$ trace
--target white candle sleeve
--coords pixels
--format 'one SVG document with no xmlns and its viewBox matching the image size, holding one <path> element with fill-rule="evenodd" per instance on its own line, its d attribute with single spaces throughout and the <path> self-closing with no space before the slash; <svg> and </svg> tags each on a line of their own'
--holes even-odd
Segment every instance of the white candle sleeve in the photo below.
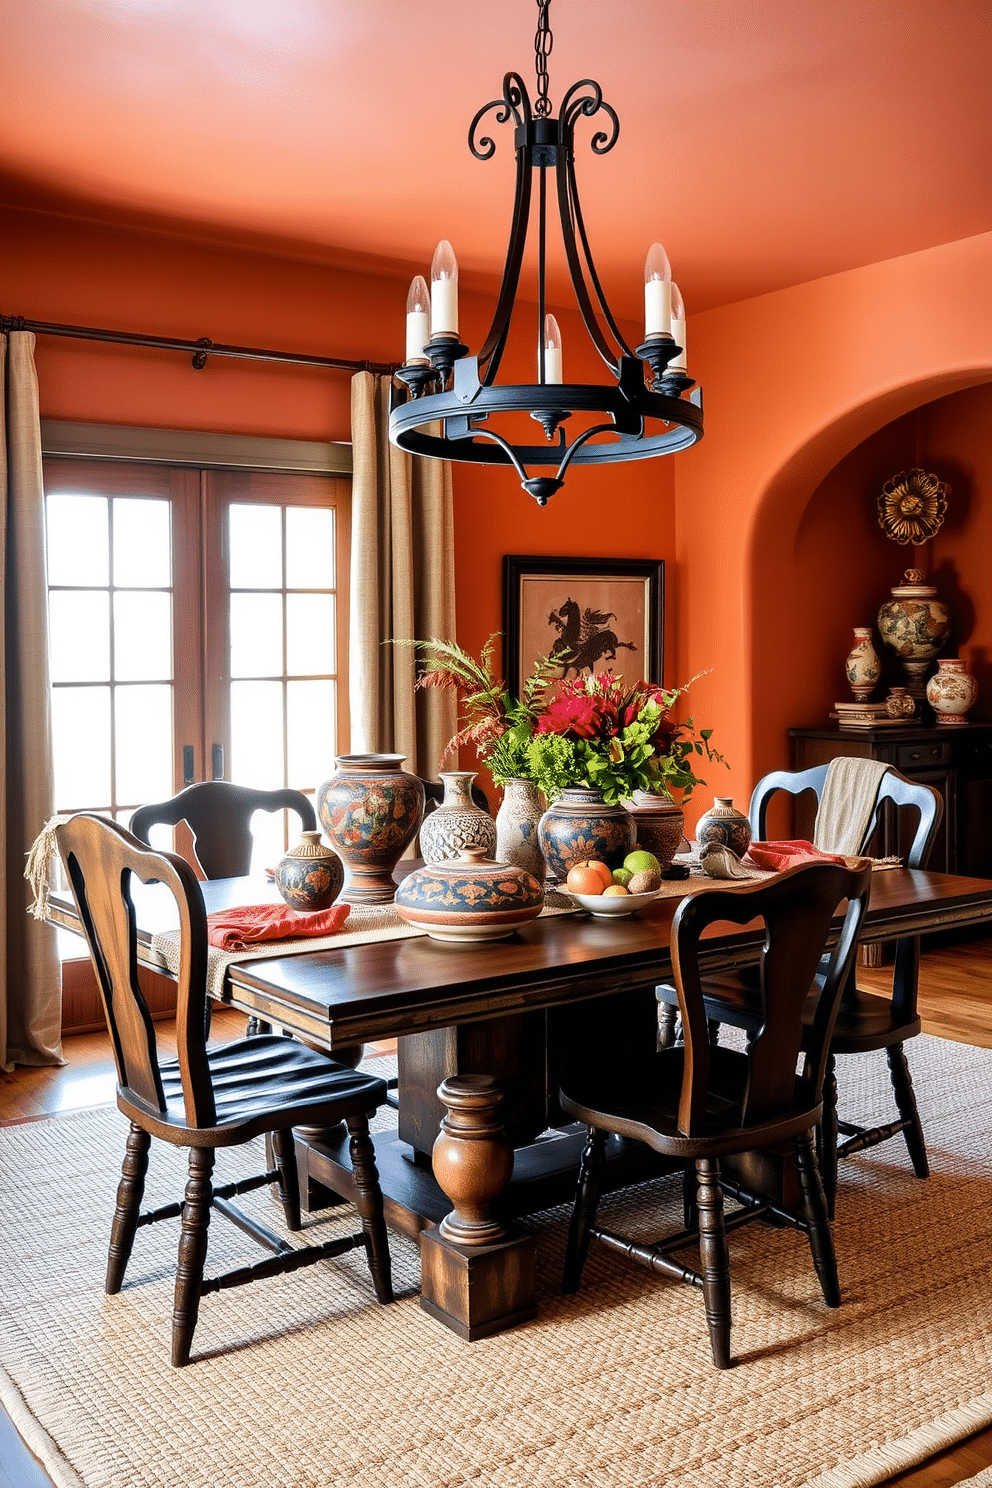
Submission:
<svg viewBox="0 0 992 1488">
<path fill-rule="evenodd" d="M 433 335 L 458 335 L 458 286 L 456 280 L 448 278 L 434 279 L 431 285 L 431 330 Z"/>
<path fill-rule="evenodd" d="M 671 328 L 671 285 L 669 281 L 658 279 L 650 279 L 645 282 L 644 289 L 645 319 L 645 337 L 669 333 Z"/>
</svg>

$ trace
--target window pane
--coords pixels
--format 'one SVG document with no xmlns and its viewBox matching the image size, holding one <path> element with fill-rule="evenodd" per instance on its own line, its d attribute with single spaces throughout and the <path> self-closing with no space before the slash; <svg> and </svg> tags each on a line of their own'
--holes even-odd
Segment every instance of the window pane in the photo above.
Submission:
<svg viewBox="0 0 992 1488">
<path fill-rule="evenodd" d="M 283 672 L 282 601 L 281 594 L 230 594 L 231 677 L 281 676 Z"/>
<path fill-rule="evenodd" d="M 172 688 L 165 686 L 123 686 L 115 689 L 116 801 L 123 805 L 159 800 L 172 794 L 173 775 L 172 746 Z"/>
<path fill-rule="evenodd" d="M 288 682 L 287 692 L 288 782 L 293 788 L 312 791 L 334 773 L 337 748 L 336 683 L 328 681 Z"/>
<path fill-rule="evenodd" d="M 49 598 L 51 675 L 53 682 L 110 681 L 110 651 L 109 598 L 107 592 L 69 590 L 51 592 Z"/>
<path fill-rule="evenodd" d="M 131 498 L 115 498 L 113 505 L 113 530 L 114 544 L 113 565 L 114 583 L 119 586 L 168 587 L 171 582 L 171 551 L 169 502 L 162 500 Z"/>
<path fill-rule="evenodd" d="M 52 692 L 55 795 L 57 811 L 106 808 L 111 800 L 110 691 L 107 687 L 79 688 L 59 687 Z"/>
<path fill-rule="evenodd" d="M 289 846 L 295 846 L 299 840 L 299 819 L 296 813 L 256 811 L 253 815 L 251 824 L 252 842 L 251 872 L 260 875 L 267 869 L 274 868 Z M 287 829 L 290 822 L 294 825 L 289 830 L 287 842 Z"/>
<path fill-rule="evenodd" d="M 335 511 L 320 508 L 290 507 L 286 513 L 286 583 L 288 588 L 307 589 L 316 588 L 335 589 Z"/>
<path fill-rule="evenodd" d="M 51 585 L 66 584 L 88 586 L 108 585 L 109 579 L 108 506 L 106 497 L 54 494 L 46 498 L 47 528 L 48 580 Z"/>
<path fill-rule="evenodd" d="M 114 597 L 114 632 L 115 676 L 116 680 L 172 680 L 171 594 L 167 592 L 131 592 L 117 592 Z"/>
<path fill-rule="evenodd" d="M 287 595 L 287 672 L 293 676 L 335 673 L 335 599 L 333 595 L 291 595 Z"/>
<path fill-rule="evenodd" d="M 283 748 L 283 688 L 280 682 L 232 682 L 230 692 L 231 742 L 231 762 L 230 777 L 233 782 L 264 789 L 279 788 L 285 783 Z"/>
<path fill-rule="evenodd" d="M 279 588 L 282 584 L 282 537 L 281 508 L 272 506 L 232 504 L 229 509 L 230 584 L 232 588 Z"/>
</svg>

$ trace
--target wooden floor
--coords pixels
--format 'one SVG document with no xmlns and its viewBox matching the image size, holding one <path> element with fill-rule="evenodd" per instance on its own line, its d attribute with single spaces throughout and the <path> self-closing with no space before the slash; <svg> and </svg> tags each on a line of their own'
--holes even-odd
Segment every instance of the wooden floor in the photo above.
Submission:
<svg viewBox="0 0 992 1488">
<path fill-rule="evenodd" d="M 925 1031 L 948 1039 L 992 1048 L 992 940 L 981 940 L 923 952 L 920 982 L 920 1008 Z M 64 1049 L 67 1065 L 60 1069 L 16 1069 L 10 1074 L 0 1074 L 0 1124 L 40 1118 L 113 1101 L 115 1084 L 109 1041 L 105 1033 L 89 1033 L 66 1039 Z M 949 1488 L 992 1465 L 992 1431 L 986 1430 L 922 1465 L 887 1481 L 902 1488 Z M 50 1483 L 0 1410 L 0 1488 L 45 1488 Z M 212 1034 L 220 1040 L 242 1035 L 244 1016 L 227 1011 L 215 1015 Z M 891 968 L 859 969 L 858 983 L 867 989 L 890 990 Z M 159 1025 L 159 1030 L 167 1036 L 169 1025 Z"/>
</svg>

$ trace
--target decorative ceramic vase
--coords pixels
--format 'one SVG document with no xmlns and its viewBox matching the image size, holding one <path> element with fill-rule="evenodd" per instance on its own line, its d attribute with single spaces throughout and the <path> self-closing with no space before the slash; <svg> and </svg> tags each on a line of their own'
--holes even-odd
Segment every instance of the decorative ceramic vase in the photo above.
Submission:
<svg viewBox="0 0 992 1488">
<path fill-rule="evenodd" d="M 405 757 L 393 753 L 339 756 L 335 774 L 320 786 L 317 795 L 318 812 L 325 832 L 346 867 L 346 883 L 341 898 L 349 903 L 389 903 L 397 890 L 391 874 L 408 845 L 413 841 L 422 820 L 425 798 L 422 780 L 400 769 Z"/>
<path fill-rule="evenodd" d="M 571 867 L 586 860 L 600 860 L 612 868 L 619 867 L 636 842 L 635 820 L 619 805 L 606 805 L 600 791 L 583 787 L 566 787 L 559 798 L 540 819 L 538 833 L 540 846 L 551 875 L 562 882 Z"/>
<path fill-rule="evenodd" d="M 669 796 L 649 791 L 635 791 L 632 800 L 624 803 L 627 811 L 634 819 L 636 831 L 636 846 L 653 854 L 663 869 L 669 866 L 683 839 L 685 818 L 683 810 Z"/>
<path fill-rule="evenodd" d="M 887 716 L 893 718 L 911 719 L 916 715 L 916 707 L 915 702 L 904 687 L 892 687 L 884 702 Z"/>
<path fill-rule="evenodd" d="M 926 685 L 926 698 L 935 712 L 937 725 L 959 725 L 967 722 L 966 714 L 976 700 L 978 693 L 977 683 L 967 670 L 966 663 L 960 659 L 946 658 L 938 661 L 938 670 Z"/>
<path fill-rule="evenodd" d="M 716 844 L 728 848 L 740 858 L 748 849 L 752 836 L 749 819 L 745 814 L 734 807 L 732 799 L 716 797 L 712 808 L 700 818 L 696 825 L 695 836 L 700 849 L 710 844 Z"/>
<path fill-rule="evenodd" d="M 496 855 L 496 825 L 488 813 L 473 803 L 471 791 L 476 772 L 460 771 L 442 772 L 438 775 L 444 786 L 444 797 L 440 805 L 424 817 L 420 830 L 420 854 L 427 864 L 457 857 L 466 848 L 480 847 L 489 858 Z"/>
<path fill-rule="evenodd" d="M 338 896 L 344 883 L 345 873 L 344 866 L 337 854 L 323 844 L 320 830 L 303 831 L 299 844 L 283 857 L 274 869 L 274 881 L 283 900 L 294 909 L 311 912 L 329 908 Z"/>
<path fill-rule="evenodd" d="M 543 794 L 532 781 L 512 777 L 505 782 L 503 799 L 496 816 L 496 843 L 495 856 L 497 861 L 522 867 L 543 883 L 547 867 L 538 839 L 538 825 L 547 805 Z"/>
<path fill-rule="evenodd" d="M 846 678 L 857 701 L 865 702 L 870 698 L 881 676 L 881 662 L 873 646 L 870 627 L 854 627 L 854 645 L 845 662 Z"/>
<path fill-rule="evenodd" d="M 488 859 L 482 848 L 467 848 L 456 859 L 447 859 L 423 866 L 404 877 L 395 895 L 395 907 L 401 918 L 438 940 L 479 941 L 506 938 L 522 925 L 537 917 L 545 904 L 542 884 L 524 869 Z"/>
<path fill-rule="evenodd" d="M 925 695 L 925 674 L 949 634 L 949 616 L 947 606 L 937 598 L 936 588 L 924 582 L 925 576 L 920 569 L 907 569 L 902 583 L 891 588 L 892 599 L 881 606 L 878 616 L 878 628 L 883 641 L 897 656 L 905 674 L 907 690 L 914 699 L 922 701 Z"/>
</svg>

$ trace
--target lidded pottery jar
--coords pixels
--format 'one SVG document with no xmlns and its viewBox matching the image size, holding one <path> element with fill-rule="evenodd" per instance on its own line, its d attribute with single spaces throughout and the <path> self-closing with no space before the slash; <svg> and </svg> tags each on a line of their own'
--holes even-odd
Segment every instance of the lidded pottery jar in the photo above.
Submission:
<svg viewBox="0 0 992 1488">
<path fill-rule="evenodd" d="M 564 881 L 570 868 L 585 860 L 600 860 L 613 869 L 619 867 L 637 842 L 635 820 L 619 805 L 606 805 L 599 790 L 583 787 L 565 787 L 561 796 L 541 817 L 538 830 L 540 847 L 547 863 L 549 873 L 559 881 Z"/>
<path fill-rule="evenodd" d="M 916 706 L 914 700 L 904 687 L 892 687 L 885 701 L 885 706 L 887 717 L 909 719 L 914 717 L 916 713 Z"/>
<path fill-rule="evenodd" d="M 346 868 L 346 881 L 342 899 L 350 903 L 390 903 L 397 889 L 391 874 L 408 846 L 412 843 L 421 823 L 426 797 L 421 779 L 400 769 L 406 757 L 389 753 L 339 756 L 335 774 L 320 786 L 317 795 L 318 813 L 325 832 Z"/>
<path fill-rule="evenodd" d="M 662 870 L 669 866 L 683 839 L 685 817 L 682 809 L 665 793 L 637 790 L 630 801 L 624 803 L 626 810 L 635 822 L 637 848 L 650 852 L 656 857 Z"/>
<path fill-rule="evenodd" d="M 476 777 L 475 771 L 441 771 L 439 777 L 444 786 L 444 796 L 440 805 L 424 817 L 420 830 L 420 854 L 427 864 L 458 857 L 465 848 L 480 847 L 487 857 L 494 857 L 496 850 L 496 824 L 487 812 L 474 804 L 470 789 Z"/>
<path fill-rule="evenodd" d="M 913 698 L 922 701 L 924 697 L 924 679 L 930 664 L 947 638 L 949 631 L 949 616 L 947 606 L 937 598 L 937 588 L 926 583 L 923 570 L 907 569 L 902 582 L 891 589 L 892 598 L 879 609 L 878 628 L 883 641 L 897 656 L 905 673 L 907 689 Z"/>
<path fill-rule="evenodd" d="M 301 841 L 282 858 L 274 870 L 274 881 L 283 900 L 291 907 L 299 911 L 312 912 L 327 909 L 334 903 L 344 883 L 345 871 L 341 859 L 322 842 L 319 829 L 302 832 Z"/>
<path fill-rule="evenodd" d="M 854 645 L 845 662 L 845 671 L 847 680 L 857 701 L 866 702 L 871 696 L 881 676 L 881 663 L 872 643 L 872 635 L 870 627 L 854 627 Z"/>
<path fill-rule="evenodd" d="M 727 847 L 741 859 L 750 845 L 752 836 L 749 819 L 745 814 L 734 807 L 732 798 L 716 797 L 712 808 L 698 820 L 695 831 L 695 837 L 700 849 L 711 844 Z"/>
<path fill-rule="evenodd" d="M 960 659 L 946 658 L 938 661 L 938 670 L 926 685 L 926 698 L 935 712 L 937 725 L 959 725 L 967 722 L 966 714 L 976 700 L 978 693 L 977 683 L 967 670 L 966 663 Z"/>
<path fill-rule="evenodd" d="M 547 867 L 538 839 L 538 825 L 547 805 L 544 795 L 532 781 L 519 778 L 510 778 L 503 783 L 503 799 L 496 815 L 496 841 L 495 858 L 502 863 L 511 863 L 523 868 L 543 883 L 546 875 Z"/>
<path fill-rule="evenodd" d="M 405 876 L 396 891 L 395 908 L 402 919 L 436 939 L 454 941 L 485 941 L 505 938 L 540 914 L 544 906 L 544 887 L 535 877 L 516 865 L 498 863 L 486 857 L 484 849 L 476 847 L 463 850 L 458 857 L 422 866 Z"/>
</svg>

